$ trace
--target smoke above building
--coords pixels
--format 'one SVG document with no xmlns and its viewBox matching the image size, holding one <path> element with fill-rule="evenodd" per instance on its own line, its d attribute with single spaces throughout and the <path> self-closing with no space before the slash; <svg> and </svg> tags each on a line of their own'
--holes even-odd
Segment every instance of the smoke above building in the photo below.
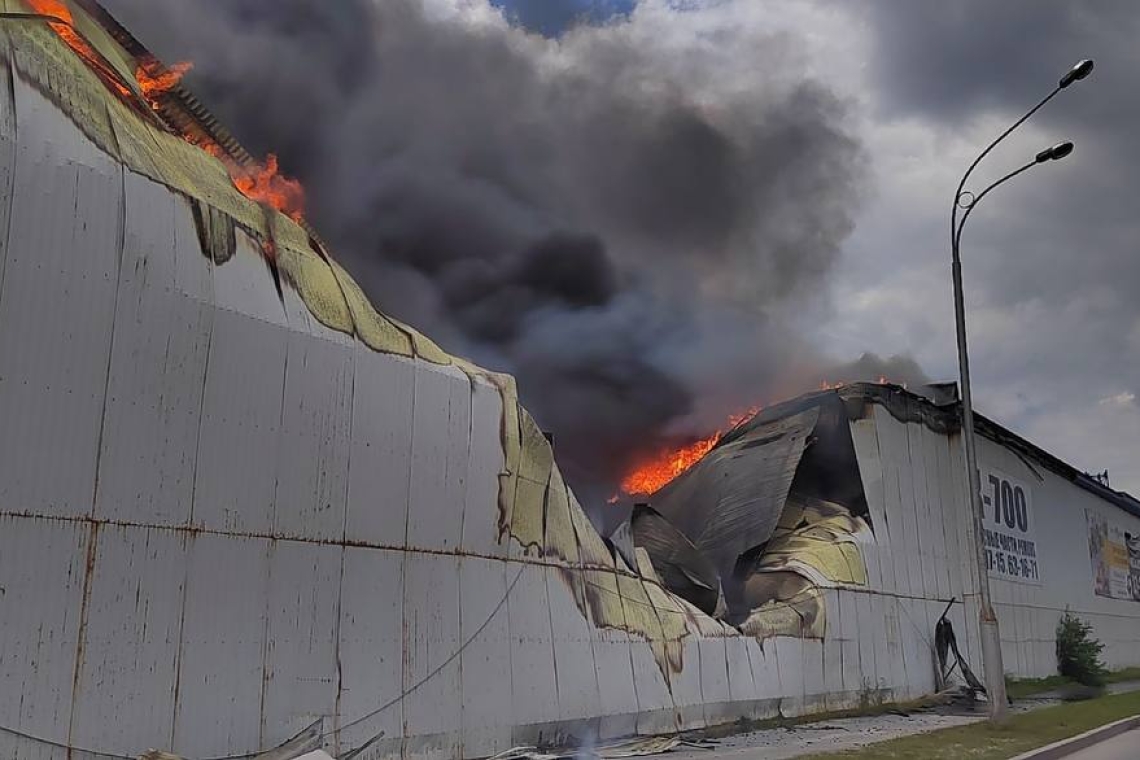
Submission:
<svg viewBox="0 0 1140 760">
<path fill-rule="evenodd" d="M 637 455 L 666 441 L 709 434 L 731 413 L 832 380 L 899 378 L 875 356 L 841 367 L 814 351 L 811 337 L 788 326 L 802 303 L 825 309 L 826 279 L 853 224 L 865 159 L 843 101 L 809 74 L 793 37 L 764 30 L 759 14 L 681 14 L 653 0 L 606 25 L 577 27 L 554 40 L 515 27 L 486 0 L 210 0 L 108 0 L 108 8 L 164 59 L 193 61 L 186 82 L 253 152 L 278 154 L 282 168 L 305 184 L 307 215 L 380 308 L 419 327 L 449 350 L 517 376 L 522 399 L 554 437 L 561 466 L 587 504 L 610 494 Z M 895 369 L 921 376 L 905 359 Z"/>
</svg>

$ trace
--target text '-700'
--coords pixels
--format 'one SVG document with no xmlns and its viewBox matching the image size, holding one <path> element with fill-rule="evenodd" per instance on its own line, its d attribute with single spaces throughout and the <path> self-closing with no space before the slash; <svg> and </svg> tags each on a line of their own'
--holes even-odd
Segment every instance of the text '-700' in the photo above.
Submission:
<svg viewBox="0 0 1140 760">
<path fill-rule="evenodd" d="M 988 478 L 989 484 L 992 489 L 992 494 L 983 494 L 983 502 L 985 506 L 993 508 L 994 522 L 999 525 L 1003 524 L 1010 529 L 1016 529 L 1024 533 L 1028 531 L 1028 511 L 1026 497 L 1022 487 L 1013 485 L 1008 481 L 991 474 Z"/>
</svg>

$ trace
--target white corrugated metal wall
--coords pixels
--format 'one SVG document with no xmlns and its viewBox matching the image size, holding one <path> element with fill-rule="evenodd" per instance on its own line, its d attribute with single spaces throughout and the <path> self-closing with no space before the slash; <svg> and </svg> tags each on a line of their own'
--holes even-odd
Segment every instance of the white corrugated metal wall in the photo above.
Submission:
<svg viewBox="0 0 1140 760">
<path fill-rule="evenodd" d="M 911 639 L 905 632 L 910 621 L 929 638 L 941 609 L 951 597 L 966 601 L 966 607 L 954 604 L 950 617 L 970 663 L 980 672 L 981 662 L 977 626 L 977 573 L 972 532 L 964 494 L 964 471 L 960 437 L 937 434 L 919 422 L 905 423 L 893 417 L 885 407 L 874 404 L 870 417 L 853 422 L 851 427 L 878 543 L 866 551 L 872 586 L 895 597 L 905 643 L 899 658 L 892 648 L 891 622 L 887 622 L 887 655 L 901 672 L 891 682 L 906 681 L 910 693 L 930 691 L 929 655 L 913 648 L 928 645 L 921 635 Z M 993 470 L 1017 479 L 1029 489 L 1041 582 L 1031 582 L 990 572 L 990 584 L 1001 632 L 1005 672 L 1020 677 L 1037 677 L 1056 673 L 1055 628 L 1066 608 L 1094 626 L 1096 636 L 1105 644 L 1104 659 L 1111 668 L 1140 664 L 1140 602 L 1097 596 L 1089 553 L 1086 509 L 1095 511 L 1133 535 L 1140 535 L 1140 519 L 1003 445 L 981 437 L 979 441 L 979 468 L 985 473 Z M 889 609 L 884 617 L 873 615 L 873 621 L 894 620 Z M 917 675 L 910 665 L 918 662 Z"/>
<path fill-rule="evenodd" d="M 753 717 L 853 706 L 862 700 L 915 698 L 933 689 L 933 624 L 949 598 L 974 600 L 959 443 L 915 423 L 902 424 L 878 406 L 851 426 L 877 538 L 863 546 L 869 585 L 825 589 L 827 624 L 823 640 L 776 637 L 759 643 L 688 608 L 675 671 L 644 635 L 601 624 L 576 598 L 584 585 L 619 598 L 623 618 L 678 614 L 656 603 L 661 591 L 626 571 L 535 557 L 500 536 L 497 501 L 504 460 L 500 390 L 459 370 L 375 351 L 317 321 L 287 282 L 280 292 L 257 244 L 240 233 L 235 258 L 217 266 L 202 252 L 188 201 L 100 152 L 42 92 L 5 67 L 0 97 L 0 442 L 0 755 L 23 758 L 65 758 L 67 745 L 98 751 L 72 757 L 132 756 L 151 746 L 193 757 L 219 757 L 272 747 L 319 718 L 335 751 L 381 737 L 370 754 L 450 758 L 486 755 L 543 736 L 664 732 Z M 1114 509 L 1045 471 L 1034 495 L 1046 585 L 1027 589 L 1004 581 L 995 584 L 1011 671 L 1044 673 L 1056 616 L 1066 603 L 1092 617 L 1115 665 L 1135 659 L 1136 617 L 1127 603 L 1092 597 L 1081 505 Z M 954 605 L 950 614 L 971 662 L 977 662 L 975 606 Z M 1011 453 L 987 442 L 982 460 L 1030 480 Z"/>
</svg>

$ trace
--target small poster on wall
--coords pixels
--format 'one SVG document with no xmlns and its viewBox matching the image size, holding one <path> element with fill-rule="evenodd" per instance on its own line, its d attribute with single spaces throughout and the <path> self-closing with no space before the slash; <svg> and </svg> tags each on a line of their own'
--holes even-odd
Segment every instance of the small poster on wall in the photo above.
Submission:
<svg viewBox="0 0 1140 760">
<path fill-rule="evenodd" d="M 1088 526 L 1089 549 L 1094 581 L 1094 590 L 1097 595 L 1116 599 L 1140 601 L 1140 534 L 1130 533 L 1098 512 L 1086 508 L 1086 518 Z"/>
</svg>

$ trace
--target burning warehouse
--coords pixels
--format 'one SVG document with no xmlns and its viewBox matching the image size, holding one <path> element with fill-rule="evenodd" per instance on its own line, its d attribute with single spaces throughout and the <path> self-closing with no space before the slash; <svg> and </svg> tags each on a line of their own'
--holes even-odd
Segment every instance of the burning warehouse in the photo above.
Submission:
<svg viewBox="0 0 1140 760">
<path fill-rule="evenodd" d="M 4 2 L 0 116 L 0 757 L 133 758 L 152 748 L 190 758 L 295 757 L 318 746 L 337 757 L 481 757 L 521 744 L 665 734 L 752 717 L 790 715 L 929 694 L 941 685 L 932 633 L 945 611 L 967 662 L 978 662 L 977 594 L 955 399 L 863 384 L 811 394 L 742 419 L 681 474 L 647 497 L 612 541 L 603 540 L 565 482 L 548 439 L 517 399 L 514 381 L 447 354 L 427 337 L 377 310 L 303 219 L 300 187 L 245 152 L 155 58 L 91 0 Z M 1025 677 L 1053 672 L 1053 627 L 1065 608 L 1094 624 L 1110 666 L 1136 664 L 1140 631 L 1140 505 L 982 418 L 986 544 L 1009 672 Z"/>
</svg>

